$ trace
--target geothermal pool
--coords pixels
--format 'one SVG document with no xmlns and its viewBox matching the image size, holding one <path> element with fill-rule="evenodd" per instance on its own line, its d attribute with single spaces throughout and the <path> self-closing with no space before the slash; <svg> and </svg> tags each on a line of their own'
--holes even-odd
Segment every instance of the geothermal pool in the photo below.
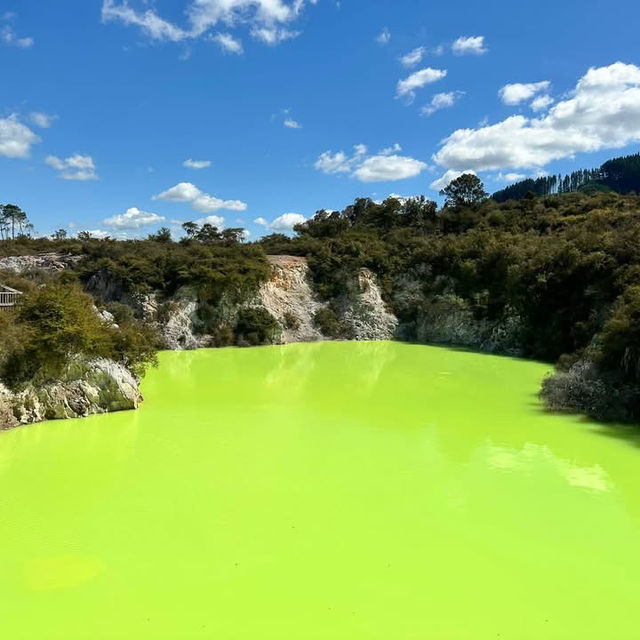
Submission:
<svg viewBox="0 0 640 640">
<path fill-rule="evenodd" d="M 579 418 L 545 414 L 536 395 L 548 365 L 426 346 L 376 342 L 312 344 L 160 354 L 160 367 L 149 372 L 142 387 L 146 400 L 139 411 L 37 425 L 0 433 L 0 637 L 10 639 L 186 639 L 251 640 L 568 639 L 637 638 L 640 627 L 640 459 L 639 436 Z"/>
</svg>

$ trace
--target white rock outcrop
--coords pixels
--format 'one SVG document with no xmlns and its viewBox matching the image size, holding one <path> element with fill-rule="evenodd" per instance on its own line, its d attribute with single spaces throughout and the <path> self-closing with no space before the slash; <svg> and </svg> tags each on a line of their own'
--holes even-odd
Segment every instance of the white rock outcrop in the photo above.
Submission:
<svg viewBox="0 0 640 640">
<path fill-rule="evenodd" d="M 314 325 L 314 315 L 322 305 L 317 299 L 311 288 L 309 281 L 309 270 L 306 259 L 293 256 L 268 256 L 271 267 L 271 275 L 268 281 L 261 286 L 257 296 L 256 305 L 261 306 L 273 316 L 282 327 L 282 343 L 301 342 L 308 342 L 322 340 L 323 336 Z"/>
<path fill-rule="evenodd" d="M 97 359 L 77 366 L 81 370 L 74 378 L 39 386 L 30 385 L 18 391 L 11 391 L 0 383 L 0 429 L 4 429 L 45 420 L 82 417 L 90 415 L 137 408 L 142 400 L 137 381 L 131 372 L 121 365 L 107 359 Z"/>
<path fill-rule="evenodd" d="M 345 330 L 347 338 L 355 340 L 382 340 L 394 338 L 398 324 L 398 319 L 388 309 L 382 297 L 376 276 L 371 270 L 364 268 L 359 270 L 357 277 L 347 282 L 348 293 L 336 302 L 338 317 Z"/>
<path fill-rule="evenodd" d="M 0 258 L 0 270 L 10 271 L 16 273 L 21 273 L 34 270 L 41 270 L 49 272 L 59 272 L 75 264 L 83 257 L 79 255 L 66 255 L 55 253 L 42 253 L 35 255 L 11 256 Z"/>
</svg>

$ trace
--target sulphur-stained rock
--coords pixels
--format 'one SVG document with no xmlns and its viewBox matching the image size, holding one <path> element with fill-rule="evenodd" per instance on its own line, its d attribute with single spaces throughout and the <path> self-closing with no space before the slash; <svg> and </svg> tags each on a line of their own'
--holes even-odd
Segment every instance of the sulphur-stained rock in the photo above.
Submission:
<svg viewBox="0 0 640 640">
<path fill-rule="evenodd" d="M 0 384 L 0 429 L 54 419 L 85 417 L 89 415 L 137 408 L 142 399 L 136 378 L 123 366 L 107 359 L 96 359 L 86 363 L 75 363 L 73 379 L 67 379 L 42 386 L 29 385 L 25 388 L 18 391 L 12 391 Z"/>
</svg>

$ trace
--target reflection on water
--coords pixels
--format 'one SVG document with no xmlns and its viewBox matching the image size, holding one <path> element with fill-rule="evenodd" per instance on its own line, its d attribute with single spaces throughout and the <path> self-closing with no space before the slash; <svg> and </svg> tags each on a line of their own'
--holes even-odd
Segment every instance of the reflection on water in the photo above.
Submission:
<svg viewBox="0 0 640 640">
<path fill-rule="evenodd" d="M 142 389 L 147 400 L 139 411 L 41 425 L 0 433 L 0 633 L 7 638 L 197 638 L 358 639 L 421 638 L 634 638 L 640 619 L 634 600 L 640 568 L 640 490 L 638 450 L 626 441 L 603 437 L 598 426 L 573 417 L 545 414 L 535 396 L 546 366 L 534 363 L 423 346 L 381 343 L 328 343 L 161 354 L 159 369 L 150 371 Z"/>
</svg>

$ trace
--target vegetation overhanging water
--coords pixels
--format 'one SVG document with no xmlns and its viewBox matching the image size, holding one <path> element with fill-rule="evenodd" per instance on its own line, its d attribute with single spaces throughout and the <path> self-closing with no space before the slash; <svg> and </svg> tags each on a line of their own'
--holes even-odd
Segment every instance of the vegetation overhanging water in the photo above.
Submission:
<svg viewBox="0 0 640 640">
<path fill-rule="evenodd" d="M 546 414 L 535 396 L 548 365 L 418 345 L 383 343 L 328 343 L 160 354 L 160 367 L 149 372 L 143 386 L 147 400 L 139 411 L 43 424 L 0 433 L 0 633 L 7 638 L 90 638 L 381 639 L 418 637 L 451 638 L 633 638 L 640 623 L 635 600 L 640 569 L 640 496 L 636 447 L 606 427 L 577 417 Z"/>
</svg>

